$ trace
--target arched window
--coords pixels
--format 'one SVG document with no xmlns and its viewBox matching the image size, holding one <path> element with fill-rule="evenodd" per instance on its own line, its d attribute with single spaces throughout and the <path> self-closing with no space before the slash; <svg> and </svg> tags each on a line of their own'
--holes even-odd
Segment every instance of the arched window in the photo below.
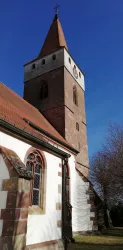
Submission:
<svg viewBox="0 0 123 250">
<path fill-rule="evenodd" d="M 41 90 L 41 100 L 42 100 L 48 97 L 48 83 L 46 81 L 42 81 Z"/>
<path fill-rule="evenodd" d="M 44 173 L 45 169 L 44 165 L 44 161 L 42 155 L 36 150 L 34 151 L 32 151 L 27 157 L 26 166 L 28 170 L 29 171 L 31 172 L 33 176 L 32 185 L 32 190 L 31 197 L 32 205 L 37 205 L 42 206 L 43 197 L 43 193 Z"/>
<path fill-rule="evenodd" d="M 78 99 L 76 86 L 74 86 L 73 89 L 73 101 L 78 107 Z"/>
</svg>

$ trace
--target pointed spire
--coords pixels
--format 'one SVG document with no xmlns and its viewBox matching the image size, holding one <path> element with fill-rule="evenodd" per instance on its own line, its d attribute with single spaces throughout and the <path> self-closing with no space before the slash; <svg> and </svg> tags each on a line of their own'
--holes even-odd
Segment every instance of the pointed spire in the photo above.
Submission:
<svg viewBox="0 0 123 250">
<path fill-rule="evenodd" d="M 54 18 L 47 35 L 44 43 L 39 55 L 39 57 L 42 57 L 52 52 L 61 47 L 65 47 L 68 50 L 67 44 L 65 38 L 62 28 L 61 24 L 58 17 L 58 8 L 54 17 Z"/>
</svg>

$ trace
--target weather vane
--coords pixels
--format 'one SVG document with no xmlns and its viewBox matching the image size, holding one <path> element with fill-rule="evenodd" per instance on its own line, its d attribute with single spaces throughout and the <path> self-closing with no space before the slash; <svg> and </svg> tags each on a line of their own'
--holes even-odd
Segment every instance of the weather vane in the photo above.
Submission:
<svg viewBox="0 0 123 250">
<path fill-rule="evenodd" d="M 57 15 L 58 13 L 60 6 L 61 5 L 56 4 L 55 8 L 54 9 L 56 13 Z"/>
</svg>

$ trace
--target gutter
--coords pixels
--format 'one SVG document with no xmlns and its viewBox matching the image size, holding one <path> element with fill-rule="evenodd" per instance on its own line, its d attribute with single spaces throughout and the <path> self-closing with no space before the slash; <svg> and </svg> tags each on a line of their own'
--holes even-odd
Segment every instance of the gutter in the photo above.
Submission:
<svg viewBox="0 0 123 250">
<path fill-rule="evenodd" d="M 27 119 L 25 118 L 22 119 L 27 123 L 33 128 L 39 132 L 47 136 L 57 142 L 65 147 L 66 147 L 70 150 L 77 154 L 80 152 L 67 144 L 63 142 L 59 139 L 58 139 L 54 136 L 49 133 L 36 125 Z"/>
<path fill-rule="evenodd" d="M 18 135 L 33 142 L 37 143 L 37 144 L 42 146 L 47 149 L 51 151 L 49 152 L 53 152 L 55 153 L 62 158 L 69 158 L 71 155 L 59 149 L 44 141 L 40 139 L 35 137 L 36 136 L 31 135 L 23 130 L 20 129 L 16 127 L 5 121 L 0 119 L 0 125 L 4 128 L 8 129 L 9 131 L 14 132 L 14 134 Z"/>
</svg>

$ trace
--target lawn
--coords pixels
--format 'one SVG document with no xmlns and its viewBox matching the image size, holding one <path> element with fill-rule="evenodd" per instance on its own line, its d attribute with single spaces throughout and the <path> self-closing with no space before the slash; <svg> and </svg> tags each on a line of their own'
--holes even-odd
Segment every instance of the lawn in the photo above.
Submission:
<svg viewBox="0 0 123 250">
<path fill-rule="evenodd" d="M 121 249 L 123 250 L 123 230 L 117 229 L 113 229 L 115 230 L 108 231 L 108 233 L 107 235 L 97 236 L 78 236 L 74 237 L 76 241 L 76 243 L 74 244 L 69 244 L 68 250 L 121 250 Z M 108 235 L 111 234 L 112 236 Z"/>
</svg>

